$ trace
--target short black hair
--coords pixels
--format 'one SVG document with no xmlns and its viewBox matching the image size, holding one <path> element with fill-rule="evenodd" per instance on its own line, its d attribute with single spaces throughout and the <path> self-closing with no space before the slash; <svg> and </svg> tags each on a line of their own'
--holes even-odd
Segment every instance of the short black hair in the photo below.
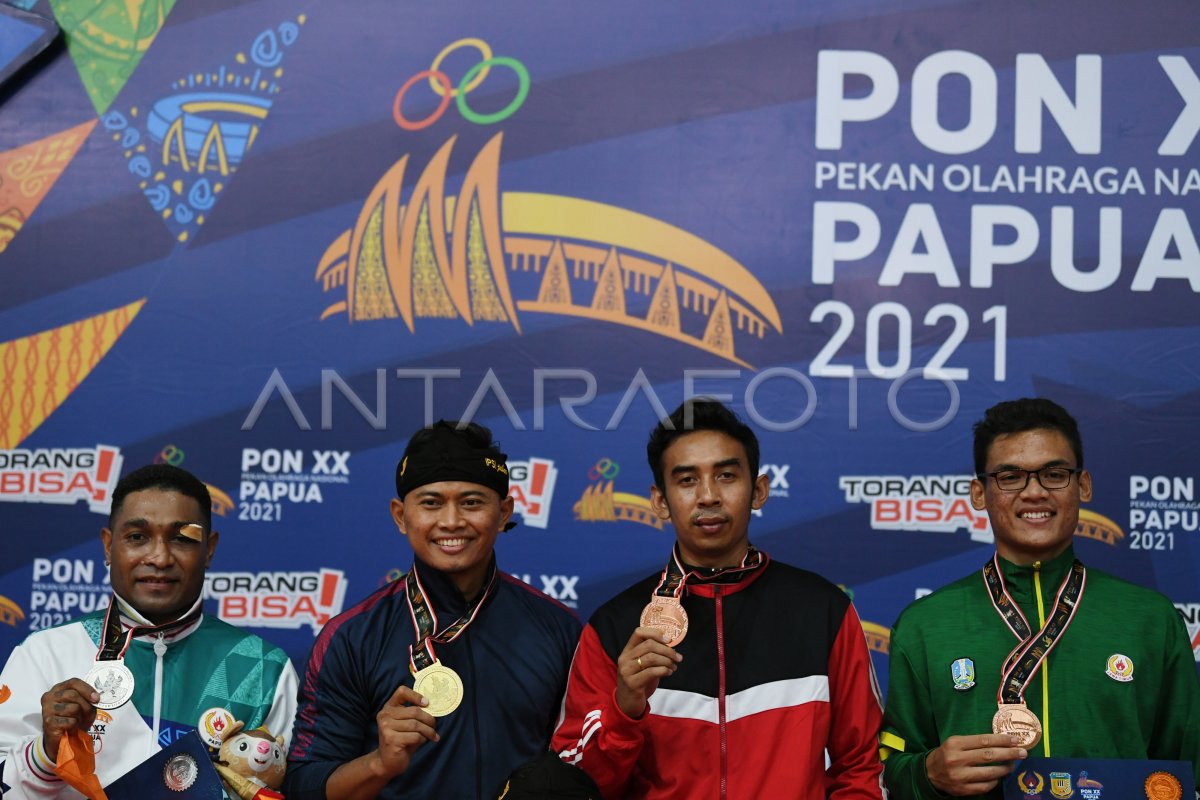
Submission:
<svg viewBox="0 0 1200 800">
<path fill-rule="evenodd" d="M 655 484 L 661 491 L 664 487 L 663 456 L 666 450 L 676 439 L 691 432 L 710 430 L 726 434 L 740 442 L 745 450 L 752 480 L 758 475 L 760 454 L 759 443 L 754 431 L 732 411 L 715 399 L 704 397 L 696 397 L 685 401 L 667 419 L 661 420 L 651 432 L 647 445 L 647 456 Z"/>
<path fill-rule="evenodd" d="M 1084 464 L 1082 441 L 1076 420 L 1060 405 L 1049 399 L 1040 398 L 1024 398 L 998 403 L 987 410 L 984 417 L 974 425 L 974 466 L 976 475 L 983 473 L 986 468 L 988 450 L 998 436 L 1027 432 L 1033 430 L 1048 430 L 1060 432 L 1068 441 L 1073 451 L 1077 467 L 1082 468 Z"/>
<path fill-rule="evenodd" d="M 212 501 L 207 486 L 190 472 L 168 464 L 150 464 L 133 471 L 121 478 L 113 492 L 109 521 L 109 527 L 111 528 L 125 499 L 129 494 L 149 489 L 158 489 L 175 492 L 194 499 L 199 505 L 206 533 L 211 531 L 211 515 Z"/>
</svg>

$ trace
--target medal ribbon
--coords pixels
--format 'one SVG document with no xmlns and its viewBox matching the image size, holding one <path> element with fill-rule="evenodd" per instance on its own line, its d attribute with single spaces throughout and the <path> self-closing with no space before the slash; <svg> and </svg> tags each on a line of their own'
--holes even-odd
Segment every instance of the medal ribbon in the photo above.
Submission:
<svg viewBox="0 0 1200 800">
<path fill-rule="evenodd" d="M 1070 625 L 1086 585 L 1086 568 L 1077 558 L 1058 589 L 1054 609 L 1041 630 L 1033 634 L 1027 621 L 1006 587 L 997 554 L 983 566 L 982 575 L 994 608 L 1019 642 L 1006 658 L 1002 667 L 1002 676 L 997 701 L 1004 704 L 1022 703 L 1025 690 L 1029 682 Z"/>
<path fill-rule="evenodd" d="M 105 616 L 101 646 L 97 653 L 96 661 L 120 661 L 134 639 L 140 636 L 157 633 L 165 633 L 185 627 L 200 618 L 203 612 L 202 606 L 197 606 L 192 612 L 177 620 L 160 625 L 146 626 L 135 626 L 125 629 L 121 621 L 118 608 L 119 602 L 115 595 L 110 600 Z"/>
<path fill-rule="evenodd" d="M 752 544 L 748 545 L 746 553 L 740 565 L 719 571 L 711 575 L 703 575 L 694 569 L 685 573 L 679 556 L 678 543 L 673 548 L 671 557 L 664 568 L 661 579 L 652 596 L 682 598 L 686 584 L 690 579 L 705 580 L 720 576 L 751 572 L 762 563 L 762 555 Z"/>
<path fill-rule="evenodd" d="M 410 671 L 414 674 L 432 665 L 437 659 L 432 643 L 448 644 L 460 636 L 477 616 L 485 601 L 493 592 L 497 583 L 498 571 L 493 560 L 485 584 L 485 589 L 463 615 L 436 634 L 437 617 L 421 583 L 415 562 L 406 577 L 406 595 L 411 616 L 417 636 L 416 641 L 410 647 Z"/>
</svg>

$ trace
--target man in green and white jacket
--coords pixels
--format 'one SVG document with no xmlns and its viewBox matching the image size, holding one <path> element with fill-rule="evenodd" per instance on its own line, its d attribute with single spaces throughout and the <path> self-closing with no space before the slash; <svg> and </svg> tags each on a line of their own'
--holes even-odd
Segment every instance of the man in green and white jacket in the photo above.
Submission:
<svg viewBox="0 0 1200 800">
<path fill-rule="evenodd" d="M 75 798 L 81 796 L 54 773 L 63 737 L 78 729 L 94 741 L 96 776 L 106 786 L 197 725 L 206 710 L 223 707 L 250 729 L 265 724 L 273 733 L 288 736 L 295 711 L 297 676 L 285 652 L 258 637 L 201 612 L 201 597 L 205 572 L 215 551 L 219 533 L 211 529 L 211 500 L 206 486 L 188 472 L 168 465 L 150 465 L 123 477 L 114 491 L 109 526 L 100 532 L 114 593 L 110 606 L 54 628 L 32 634 L 10 654 L 0 679 L 12 694 L 0 706 L 0 787 L 8 786 L 5 798 Z M 96 707 L 102 694 L 85 680 L 102 650 L 107 662 L 119 658 L 134 680 L 130 700 L 108 711 Z"/>
</svg>

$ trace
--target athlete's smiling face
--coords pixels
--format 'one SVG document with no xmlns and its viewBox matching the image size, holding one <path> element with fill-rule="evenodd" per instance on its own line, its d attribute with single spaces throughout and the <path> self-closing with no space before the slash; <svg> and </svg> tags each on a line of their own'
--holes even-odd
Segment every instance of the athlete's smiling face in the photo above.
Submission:
<svg viewBox="0 0 1200 800">
<path fill-rule="evenodd" d="M 444 481 L 423 485 L 409 492 L 403 499 L 392 499 L 391 513 L 398 528 L 407 538 L 415 554 L 422 562 L 448 575 L 463 594 L 470 600 L 481 587 L 489 565 L 497 536 L 509 521 L 513 511 L 513 499 L 508 496 L 501 498 L 496 491 L 479 484 L 461 481 Z"/>
<path fill-rule="evenodd" d="M 218 534 L 214 531 L 206 531 L 199 503 L 192 497 L 167 489 L 151 488 L 127 494 L 113 518 L 111 527 L 100 531 L 106 557 L 111 566 L 110 578 L 113 590 L 151 622 L 161 624 L 175 620 L 195 603 L 202 590 L 205 572 L 216 549 Z"/>
<path fill-rule="evenodd" d="M 1086 469 L 1072 475 L 1065 488 L 1046 489 L 1037 476 L 1029 475 L 1024 489 L 1004 492 L 993 477 L 975 478 L 971 485 L 972 505 L 979 510 L 986 509 L 993 529 L 997 552 L 1005 559 L 1018 564 L 1030 564 L 1051 559 L 1065 551 L 1072 541 L 1077 527 L 1080 503 L 1090 501 L 1092 496 L 1092 479 Z M 1060 431 L 1047 429 L 1036 429 L 1017 433 L 997 436 L 988 449 L 984 472 L 991 473 L 1006 470 L 1039 470 L 1049 467 L 1062 467 L 1072 471 L 1078 467 L 1070 442 Z"/>
</svg>

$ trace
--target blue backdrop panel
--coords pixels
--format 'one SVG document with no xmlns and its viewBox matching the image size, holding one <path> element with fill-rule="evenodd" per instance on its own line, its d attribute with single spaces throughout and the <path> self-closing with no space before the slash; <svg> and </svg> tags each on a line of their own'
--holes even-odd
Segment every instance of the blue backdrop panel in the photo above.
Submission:
<svg viewBox="0 0 1200 800">
<path fill-rule="evenodd" d="M 1151 15 L 1123 3 L 699 2 L 340 4 L 223 1 L 172 8 L 126 81 L 99 95 L 92 64 L 64 45 L 8 86 L 0 111 L 0 414 L 1 648 L 107 601 L 99 537 L 115 475 L 155 459 L 185 466 L 213 487 L 220 546 L 206 587 L 210 611 L 260 632 L 302 660 L 322 623 L 407 569 L 412 555 L 387 515 L 395 464 L 411 431 L 432 419 L 469 417 L 492 427 L 511 459 L 520 526 L 499 539 L 500 566 L 587 614 L 620 588 L 660 567 L 674 537 L 650 512 L 645 440 L 658 415 L 695 393 L 723 396 L 759 431 L 772 497 L 752 523 L 752 540 L 776 558 L 821 572 L 853 594 L 885 686 L 888 628 L 908 601 L 981 566 L 993 547 L 986 517 L 968 507 L 972 423 L 997 400 L 1050 395 L 1079 417 L 1097 493 L 1081 518 L 1076 549 L 1085 562 L 1168 594 L 1200 637 L 1198 500 L 1200 196 L 1200 12 L 1189 2 L 1162 2 Z M 37 5 L 75 37 L 63 3 Z"/>
</svg>

